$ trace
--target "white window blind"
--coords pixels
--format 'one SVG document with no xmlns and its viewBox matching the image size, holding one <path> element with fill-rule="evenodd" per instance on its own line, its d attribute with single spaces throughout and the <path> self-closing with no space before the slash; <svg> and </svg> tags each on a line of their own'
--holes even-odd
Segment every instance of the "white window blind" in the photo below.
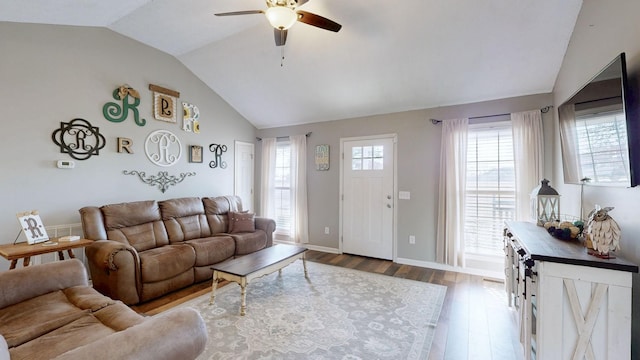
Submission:
<svg viewBox="0 0 640 360">
<path fill-rule="evenodd" d="M 276 147 L 276 158 L 274 184 L 275 186 L 274 197 L 276 216 L 276 235 L 289 236 L 291 228 L 291 160 L 290 143 L 287 141 L 278 141 Z"/>
<path fill-rule="evenodd" d="M 515 178 L 512 131 L 510 122 L 500 122 L 498 123 L 470 125 L 468 133 L 467 170 L 465 220 L 466 218 L 464 239 L 465 243 L 465 253 L 484 255 L 503 255 L 502 242 L 501 236 L 505 220 L 515 220 Z"/>
<path fill-rule="evenodd" d="M 583 177 L 587 177 L 599 183 L 618 184 L 628 184 L 630 178 L 629 169 L 629 162 L 627 141 L 626 122 L 623 111 L 609 111 L 595 114 L 591 113 L 587 115 L 576 114 L 576 119 L 578 154 Z"/>
</svg>

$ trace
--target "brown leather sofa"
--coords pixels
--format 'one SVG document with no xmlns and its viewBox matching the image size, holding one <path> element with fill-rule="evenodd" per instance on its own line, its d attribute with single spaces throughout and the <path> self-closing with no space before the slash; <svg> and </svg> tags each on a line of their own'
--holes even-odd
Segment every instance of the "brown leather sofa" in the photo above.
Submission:
<svg viewBox="0 0 640 360">
<path fill-rule="evenodd" d="M 230 231 L 229 215 L 237 216 L 242 210 L 241 198 L 234 196 L 221 196 L 210 198 L 180 198 L 161 201 L 141 201 L 107 205 L 100 207 L 83 207 L 80 211 L 85 238 L 97 240 L 85 249 L 94 288 L 111 298 L 120 300 L 129 305 L 140 303 L 205 280 L 211 280 L 213 272 L 209 266 L 230 258 L 251 253 L 272 245 L 272 236 L 275 229 L 275 220 L 256 217 L 250 231 L 237 232 Z"/>
<path fill-rule="evenodd" d="M 78 259 L 62 261 L 26 267 L 0 273 L 0 359 L 14 360 L 57 359 L 99 360 L 104 359 L 162 359 L 173 360 L 194 359 L 204 350 L 207 340 L 206 325 L 197 311 L 190 308 L 177 308 L 149 318 L 140 315 L 119 301 L 115 301 L 99 293 L 89 286 L 86 269 Z"/>
</svg>

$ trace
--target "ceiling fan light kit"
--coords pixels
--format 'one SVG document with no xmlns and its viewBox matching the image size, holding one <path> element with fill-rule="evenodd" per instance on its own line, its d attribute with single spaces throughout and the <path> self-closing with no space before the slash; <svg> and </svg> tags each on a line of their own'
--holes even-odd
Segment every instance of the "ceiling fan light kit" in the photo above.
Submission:
<svg viewBox="0 0 640 360">
<path fill-rule="evenodd" d="M 298 16 L 291 8 L 280 6 L 276 7 L 272 7 L 266 10 L 265 14 L 271 25 L 275 28 L 281 30 L 286 30 L 290 28 L 297 20 Z"/>
<path fill-rule="evenodd" d="M 309 0 L 266 0 L 267 10 L 250 10 L 220 13 L 214 15 L 219 16 L 246 15 L 253 14 L 265 14 L 269 22 L 275 29 L 274 34 L 276 46 L 281 46 L 285 45 L 287 35 L 286 31 L 297 21 L 316 27 L 330 31 L 337 32 L 341 29 L 341 25 L 333 21 L 318 15 L 304 11 L 298 11 L 295 9 Z"/>
</svg>

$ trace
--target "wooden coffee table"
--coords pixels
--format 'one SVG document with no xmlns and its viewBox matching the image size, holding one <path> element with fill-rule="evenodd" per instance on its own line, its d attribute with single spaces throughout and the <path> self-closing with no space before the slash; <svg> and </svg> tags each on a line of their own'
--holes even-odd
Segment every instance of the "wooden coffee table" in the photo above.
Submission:
<svg viewBox="0 0 640 360">
<path fill-rule="evenodd" d="M 244 316 L 246 313 L 246 286 L 252 280 L 272 273 L 285 267 L 300 258 L 303 260 L 304 275 L 308 278 L 305 256 L 306 248 L 297 246 L 282 244 L 278 244 L 247 255 L 222 262 L 211 267 L 213 271 L 213 279 L 212 290 L 210 300 L 210 306 L 214 303 L 217 285 L 220 280 L 225 280 L 237 283 L 241 288 L 241 304 L 240 315 Z"/>
</svg>

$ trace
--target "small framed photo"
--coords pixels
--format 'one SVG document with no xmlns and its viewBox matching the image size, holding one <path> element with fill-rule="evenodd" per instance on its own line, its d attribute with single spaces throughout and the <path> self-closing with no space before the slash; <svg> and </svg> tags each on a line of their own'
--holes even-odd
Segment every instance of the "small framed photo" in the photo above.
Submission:
<svg viewBox="0 0 640 360">
<path fill-rule="evenodd" d="M 189 162 L 194 163 L 202 163 L 203 161 L 202 155 L 203 153 L 203 147 L 201 146 L 195 145 L 191 145 L 189 148 Z"/>
</svg>

